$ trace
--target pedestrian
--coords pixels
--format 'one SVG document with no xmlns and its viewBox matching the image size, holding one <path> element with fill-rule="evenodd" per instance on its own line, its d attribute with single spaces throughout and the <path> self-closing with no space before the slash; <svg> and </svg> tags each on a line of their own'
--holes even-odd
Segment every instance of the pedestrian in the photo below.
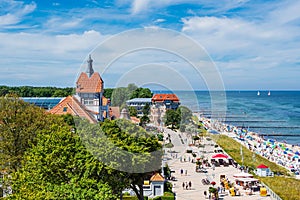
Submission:
<svg viewBox="0 0 300 200">
<path fill-rule="evenodd" d="M 183 169 L 180 170 L 181 176 L 183 175 Z"/>
<path fill-rule="evenodd" d="M 213 170 L 215 170 L 215 164 L 213 164 L 212 167 Z"/>
<path fill-rule="evenodd" d="M 192 185 L 191 181 L 189 181 L 189 189 L 191 189 Z"/>
<path fill-rule="evenodd" d="M 188 190 L 188 183 L 186 181 L 185 186 L 186 184 L 186 190 Z"/>
<path fill-rule="evenodd" d="M 184 191 L 185 188 L 185 183 L 183 181 L 182 185 Z"/>
<path fill-rule="evenodd" d="M 185 170 L 185 174 L 187 177 L 187 170 Z"/>
</svg>

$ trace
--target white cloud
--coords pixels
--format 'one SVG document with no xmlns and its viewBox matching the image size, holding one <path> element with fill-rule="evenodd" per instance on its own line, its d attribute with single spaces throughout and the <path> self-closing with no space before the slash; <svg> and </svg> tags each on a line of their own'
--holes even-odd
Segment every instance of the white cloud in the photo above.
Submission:
<svg viewBox="0 0 300 200">
<path fill-rule="evenodd" d="M 25 16 L 30 13 L 31 13 L 35 10 L 37 6 L 35 2 L 31 2 L 30 4 L 24 4 L 23 2 L 17 1 L 4 0 L 0 3 L 0 7 L 5 8 L 5 12 L 0 12 L 0 28 L 9 25 L 13 25 L 18 23 L 22 21 L 24 16 Z"/>
<path fill-rule="evenodd" d="M 141 12 L 142 11 L 148 10 L 147 9 L 149 5 L 150 0 L 134 0 L 132 4 L 132 14 L 137 14 Z"/>
<path fill-rule="evenodd" d="M 0 69 L 0 78 L 4 84 L 19 84 L 13 82 L 17 80 L 21 82 L 20 84 L 51 85 L 69 86 L 73 84 L 81 64 L 87 55 L 98 43 L 105 39 L 105 36 L 100 33 L 92 30 L 80 34 L 58 35 L 51 35 L 27 33 L 0 33 L 0 42 L 1 50 L 0 54 L 2 67 Z"/>
<path fill-rule="evenodd" d="M 267 80 L 274 83 L 274 79 L 280 81 L 286 81 L 288 79 L 280 79 L 281 76 L 296 75 L 293 69 L 298 68 L 300 47 L 299 37 L 300 29 L 297 25 L 289 24 L 291 23 L 282 24 L 282 17 L 275 18 L 267 17 L 264 21 L 256 22 L 251 22 L 244 19 L 237 18 L 199 17 L 193 17 L 189 18 L 184 18 L 182 31 L 198 41 L 202 45 L 206 48 L 208 52 L 216 62 L 222 74 L 225 81 L 234 82 L 238 88 L 237 80 L 245 78 L 250 88 L 251 83 L 255 85 Z M 285 83 L 281 82 L 282 87 L 287 87 Z M 274 87 L 281 85 L 277 82 Z M 286 17 L 290 19 L 294 19 L 294 17 Z M 234 83 L 230 87 L 234 87 Z M 253 80 L 256 80 L 255 84 Z"/>
<path fill-rule="evenodd" d="M 187 4 L 194 4 L 200 6 L 200 5 L 205 6 L 209 8 L 212 8 L 214 13 L 219 12 L 225 11 L 230 9 L 238 7 L 245 3 L 249 1 L 250 0 L 230 0 L 222 1 L 202 0 L 151 0 L 153 1 L 147 0 L 134 0 L 131 6 L 131 10 L 132 14 L 137 14 L 143 12 L 148 12 L 152 11 L 156 12 L 158 8 L 159 9 L 174 5 Z M 116 2 L 121 5 L 123 4 L 130 3 L 126 0 L 120 0 Z M 189 12 L 193 12 L 190 9 Z"/>
</svg>

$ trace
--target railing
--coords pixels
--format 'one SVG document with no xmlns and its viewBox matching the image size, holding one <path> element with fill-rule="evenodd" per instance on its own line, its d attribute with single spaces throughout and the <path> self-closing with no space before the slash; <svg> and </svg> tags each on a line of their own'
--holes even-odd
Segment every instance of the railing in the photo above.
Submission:
<svg viewBox="0 0 300 200">
<path fill-rule="evenodd" d="M 271 190 L 268 186 L 263 183 L 261 183 L 267 190 L 267 192 L 270 196 L 272 199 L 277 200 L 282 200 L 276 193 Z"/>
</svg>

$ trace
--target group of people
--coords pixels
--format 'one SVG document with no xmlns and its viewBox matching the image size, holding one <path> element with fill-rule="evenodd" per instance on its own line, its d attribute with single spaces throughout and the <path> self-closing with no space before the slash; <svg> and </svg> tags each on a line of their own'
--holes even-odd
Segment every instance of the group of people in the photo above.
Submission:
<svg viewBox="0 0 300 200">
<path fill-rule="evenodd" d="M 185 170 L 181 169 L 180 171 L 181 177 L 183 174 L 187 175 L 187 170 Z"/>
<path fill-rule="evenodd" d="M 188 190 L 192 188 L 192 182 L 190 181 L 188 182 L 183 182 L 182 185 L 183 189 L 184 189 Z"/>
</svg>

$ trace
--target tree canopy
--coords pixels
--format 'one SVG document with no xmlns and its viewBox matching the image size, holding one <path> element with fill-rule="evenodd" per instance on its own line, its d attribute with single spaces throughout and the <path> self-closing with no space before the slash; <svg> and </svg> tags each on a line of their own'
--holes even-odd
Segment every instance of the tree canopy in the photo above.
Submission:
<svg viewBox="0 0 300 200">
<path fill-rule="evenodd" d="M 147 88 L 139 88 L 135 85 L 134 84 L 130 84 L 126 87 L 121 87 L 113 89 L 113 91 L 111 95 L 111 101 L 113 106 L 118 106 L 120 107 L 125 104 L 127 100 L 135 98 L 150 98 L 154 95 L 151 92 L 151 90 Z"/>
<path fill-rule="evenodd" d="M 168 110 L 167 110 L 165 115 L 164 117 L 165 125 L 167 126 L 171 126 L 172 131 L 174 129 L 178 129 L 180 127 L 181 117 L 180 112 L 179 112 L 175 110 L 170 109 Z"/>
<path fill-rule="evenodd" d="M 14 87 L 4 86 L 0 86 L 0 96 L 4 96 L 8 94 L 14 94 L 20 97 L 65 97 L 73 94 L 74 92 L 74 88 L 68 87 L 64 88 L 50 87 L 40 87 L 24 86 Z"/>
<path fill-rule="evenodd" d="M 23 158 L 25 151 L 32 145 L 36 143 L 36 136 L 41 130 L 49 128 L 54 121 L 54 117 L 50 115 L 46 115 L 44 110 L 40 108 L 34 106 L 21 100 L 16 96 L 8 96 L 4 97 L 0 97 L 0 162 L 2 169 L 8 172 L 14 172 L 21 166 L 21 162 Z"/>
<path fill-rule="evenodd" d="M 104 200 L 117 199 L 117 195 L 114 188 L 118 188 L 108 181 L 110 179 L 109 172 L 102 163 L 86 150 L 86 148 L 82 145 L 80 137 L 70 131 L 69 127 L 56 124 L 51 127 L 51 128 L 38 135 L 38 144 L 27 152 L 22 168 L 13 175 L 12 182 L 13 194 L 10 199 L 97 199 Z"/>
</svg>

